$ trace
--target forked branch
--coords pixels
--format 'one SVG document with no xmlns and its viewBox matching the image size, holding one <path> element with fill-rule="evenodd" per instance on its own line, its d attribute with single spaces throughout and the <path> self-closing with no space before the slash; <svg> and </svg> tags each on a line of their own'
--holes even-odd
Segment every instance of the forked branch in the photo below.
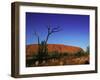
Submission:
<svg viewBox="0 0 100 80">
<path fill-rule="evenodd" d="M 47 25 L 48 34 L 47 32 L 46 41 L 46 45 L 48 40 L 50 36 L 50 35 L 56 32 L 58 32 L 62 30 L 59 26 L 54 28 L 51 28 L 50 24 L 48 27 Z"/>
</svg>

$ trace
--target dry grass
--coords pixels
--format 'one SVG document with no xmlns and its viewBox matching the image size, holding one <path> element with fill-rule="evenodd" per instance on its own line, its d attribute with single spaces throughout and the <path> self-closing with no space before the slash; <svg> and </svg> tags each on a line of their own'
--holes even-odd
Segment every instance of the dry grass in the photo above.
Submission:
<svg viewBox="0 0 100 80">
<path fill-rule="evenodd" d="M 84 56 L 78 57 L 72 56 L 68 57 L 66 56 L 59 59 L 50 59 L 46 61 L 44 61 L 40 64 L 39 65 L 38 61 L 29 66 L 26 67 L 31 67 L 44 66 L 56 66 L 69 65 L 78 65 L 85 64 L 89 64 L 89 56 L 87 55 L 88 56 Z"/>
</svg>

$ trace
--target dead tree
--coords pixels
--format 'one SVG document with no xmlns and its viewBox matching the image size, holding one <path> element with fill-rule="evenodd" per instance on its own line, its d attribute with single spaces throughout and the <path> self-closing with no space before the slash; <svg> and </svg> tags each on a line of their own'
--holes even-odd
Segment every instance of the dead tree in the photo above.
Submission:
<svg viewBox="0 0 100 80">
<path fill-rule="evenodd" d="M 44 53 L 48 55 L 48 52 L 47 43 L 49 39 L 50 35 L 51 35 L 62 30 L 61 29 L 59 26 L 54 28 L 53 29 L 50 25 L 46 27 L 47 29 L 47 33 L 48 31 L 45 41 L 44 39 L 45 43 L 44 48 Z"/>
<path fill-rule="evenodd" d="M 53 28 L 50 26 L 48 26 L 46 27 L 48 32 L 45 40 L 44 41 L 40 41 L 39 35 L 38 35 L 36 31 L 34 34 L 37 38 L 38 40 L 38 55 L 39 63 L 42 63 L 43 60 L 47 60 L 48 52 L 47 43 L 50 37 L 50 35 L 51 35 L 62 30 L 60 29 L 62 28 L 58 27 Z"/>
<path fill-rule="evenodd" d="M 37 38 L 38 42 L 38 48 L 37 55 L 37 59 L 39 62 L 40 64 L 42 60 L 41 54 L 42 52 L 41 45 L 40 38 L 37 32 L 34 32 L 34 34 Z"/>
</svg>

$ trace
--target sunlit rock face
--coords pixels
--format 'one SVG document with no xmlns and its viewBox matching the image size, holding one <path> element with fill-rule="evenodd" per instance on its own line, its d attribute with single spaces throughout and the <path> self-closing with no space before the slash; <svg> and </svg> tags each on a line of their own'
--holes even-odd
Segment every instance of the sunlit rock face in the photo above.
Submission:
<svg viewBox="0 0 100 80">
<path fill-rule="evenodd" d="M 83 49 L 79 47 L 66 45 L 60 44 L 48 44 L 47 46 L 48 50 L 48 53 L 56 52 L 61 53 L 76 54 L 78 52 L 83 51 Z M 38 49 L 38 45 L 36 44 L 30 44 L 32 45 L 27 45 L 26 48 L 26 55 L 32 55 L 36 53 L 37 53 Z"/>
</svg>

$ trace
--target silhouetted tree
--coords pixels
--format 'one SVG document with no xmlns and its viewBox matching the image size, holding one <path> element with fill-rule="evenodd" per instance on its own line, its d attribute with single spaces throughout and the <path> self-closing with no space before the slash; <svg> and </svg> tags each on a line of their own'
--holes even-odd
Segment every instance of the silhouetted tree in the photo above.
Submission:
<svg viewBox="0 0 100 80">
<path fill-rule="evenodd" d="M 88 46 L 86 50 L 86 55 L 89 55 L 90 51 L 90 47 Z"/>
<path fill-rule="evenodd" d="M 38 52 L 37 56 L 39 63 L 42 63 L 43 60 L 47 60 L 48 56 L 48 52 L 47 43 L 49 39 L 50 35 L 51 35 L 62 30 L 60 29 L 62 28 L 58 27 L 52 28 L 50 25 L 46 27 L 47 29 L 47 35 L 45 40 L 40 42 L 40 38 L 38 34 L 36 33 L 38 32 L 34 32 L 34 35 L 37 37 L 38 41 Z"/>
<path fill-rule="evenodd" d="M 88 53 L 90 52 L 89 45 L 86 50 L 87 54 Z"/>
</svg>

